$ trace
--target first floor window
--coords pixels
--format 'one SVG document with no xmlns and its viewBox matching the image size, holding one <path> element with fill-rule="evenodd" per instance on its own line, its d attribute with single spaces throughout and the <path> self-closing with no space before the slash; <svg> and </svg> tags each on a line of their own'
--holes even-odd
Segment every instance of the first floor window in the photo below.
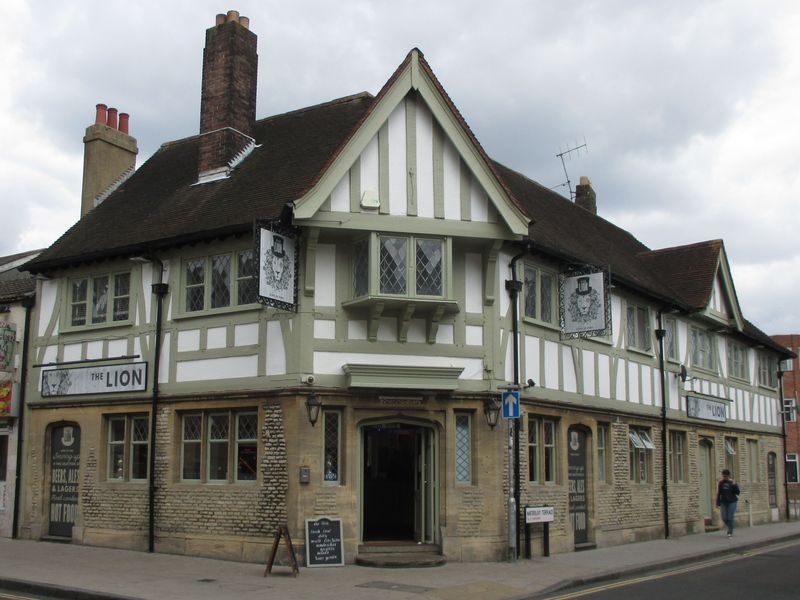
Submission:
<svg viewBox="0 0 800 600">
<path fill-rule="evenodd" d="M 748 376 L 746 357 L 746 348 L 742 345 L 729 340 L 727 343 L 727 354 L 728 376 L 746 380 Z"/>
<path fill-rule="evenodd" d="M 472 484 L 472 439 L 471 414 L 467 413 L 456 413 L 455 418 L 455 423 L 456 427 L 455 432 L 456 440 L 455 457 L 456 463 L 455 467 L 456 477 L 456 482 L 460 484 Z"/>
<path fill-rule="evenodd" d="M 183 414 L 181 418 L 181 478 L 185 481 L 220 482 L 244 482 L 257 480 L 258 467 L 258 416 L 256 411 L 215 411 L 209 412 Z"/>
<path fill-rule="evenodd" d="M 94 325 L 128 320 L 130 307 L 130 272 L 108 275 L 108 274 L 72 280 L 70 287 L 70 325 L 75 326 Z"/>
<path fill-rule="evenodd" d="M 553 297 L 555 292 L 554 275 L 548 272 L 526 264 L 524 271 L 524 309 L 526 317 L 539 320 L 552 324 L 555 318 Z"/>
<path fill-rule="evenodd" d="M 665 353 L 668 360 L 678 361 L 678 354 L 677 343 L 678 339 L 677 326 L 677 322 L 675 318 L 668 317 L 664 319 L 664 326 L 666 333 L 664 343 Z"/>
<path fill-rule="evenodd" d="M 257 299 L 257 285 L 256 270 L 253 249 L 247 249 L 229 253 L 191 259 L 184 261 L 184 309 L 188 312 L 200 311 L 208 308 L 215 309 L 255 303 Z"/>
<path fill-rule="evenodd" d="M 652 452 L 654 448 L 649 429 L 635 427 L 631 427 L 629 431 L 629 470 L 630 480 L 637 483 L 647 483 L 650 479 L 650 473 L 652 469 Z"/>
<path fill-rule="evenodd" d="M 650 351 L 652 347 L 650 327 L 650 317 L 648 308 L 643 306 L 628 305 L 627 310 L 627 327 L 628 347 L 637 349 L 643 351 Z"/>
<path fill-rule="evenodd" d="M 776 357 L 762 352 L 758 352 L 758 381 L 759 385 L 773 388 L 777 388 L 777 372 L 778 362 Z"/>
<path fill-rule="evenodd" d="M 707 331 L 693 327 L 691 330 L 691 347 L 692 365 L 698 367 L 710 370 L 714 370 L 715 366 L 715 359 L 713 351 L 711 334 Z"/>
<path fill-rule="evenodd" d="M 605 483 L 609 483 L 609 472 L 610 474 L 609 463 L 610 436 L 609 426 L 606 422 L 597 425 L 597 443 L 596 443 L 598 463 L 598 481 Z"/>
<path fill-rule="evenodd" d="M 115 415 L 107 417 L 107 452 L 106 456 L 107 470 L 107 480 L 146 480 L 148 472 L 149 432 L 149 417 L 145 415 Z"/>
<path fill-rule="evenodd" d="M 799 475 L 798 470 L 798 454 L 794 453 L 786 454 L 786 465 L 787 483 L 800 483 Z"/>
<path fill-rule="evenodd" d="M 669 468 L 671 481 L 677 483 L 686 481 L 686 434 L 682 431 L 669 431 Z"/>
<path fill-rule="evenodd" d="M 725 451 L 725 467 L 730 471 L 732 479 L 736 479 L 738 472 L 736 458 L 737 438 L 727 437 L 724 439 Z"/>
<path fill-rule="evenodd" d="M 747 440 L 748 463 L 750 474 L 750 482 L 758 482 L 760 479 L 760 473 L 759 464 L 760 464 L 758 448 L 758 440 Z"/>
<path fill-rule="evenodd" d="M 556 420 L 529 415 L 528 420 L 528 480 L 532 483 L 556 483 Z"/>
<path fill-rule="evenodd" d="M 324 481 L 328 483 L 341 483 L 340 461 L 341 453 L 341 412 L 337 410 L 323 410 L 324 436 Z"/>
</svg>

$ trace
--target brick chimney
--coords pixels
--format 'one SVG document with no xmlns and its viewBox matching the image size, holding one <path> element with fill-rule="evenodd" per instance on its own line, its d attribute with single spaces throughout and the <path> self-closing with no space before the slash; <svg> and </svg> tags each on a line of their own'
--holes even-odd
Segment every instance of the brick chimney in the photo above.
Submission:
<svg viewBox="0 0 800 600">
<path fill-rule="evenodd" d="M 119 113 L 116 108 L 109 108 L 104 104 L 97 104 L 95 123 L 87 128 L 84 137 L 84 161 L 81 212 L 81 218 L 104 199 L 105 195 L 133 172 L 138 151 L 137 140 L 128 134 L 129 114 Z"/>
<path fill-rule="evenodd" d="M 591 183 L 588 177 L 584 176 L 580 176 L 580 182 L 576 187 L 575 203 L 593 214 L 597 214 L 596 194 L 592 187 Z"/>
<path fill-rule="evenodd" d="M 236 10 L 217 15 L 215 26 L 206 30 L 206 43 L 203 55 L 203 63 L 198 176 L 201 182 L 226 176 L 229 163 L 251 143 L 255 119 L 257 79 L 257 36 L 249 30 L 249 18 L 241 16 Z"/>
</svg>

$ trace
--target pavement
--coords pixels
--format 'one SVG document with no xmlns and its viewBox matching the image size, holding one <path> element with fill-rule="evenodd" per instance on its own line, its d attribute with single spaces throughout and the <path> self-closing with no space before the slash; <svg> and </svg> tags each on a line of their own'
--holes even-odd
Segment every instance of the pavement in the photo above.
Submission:
<svg viewBox="0 0 800 600">
<path fill-rule="evenodd" d="M 302 567 L 295 578 L 288 567 L 275 566 L 270 576 L 264 577 L 265 565 L 39 541 L 0 539 L 0 588 L 81 600 L 200 600 L 281 598 L 289 600 L 315 598 L 361 600 L 518 600 L 534 598 L 586 584 L 603 582 L 675 568 L 783 542 L 800 542 L 800 522 L 794 521 L 739 528 L 731 540 L 721 531 L 676 537 L 510 562 L 450 563 L 438 568 L 387 569 L 356 566 L 313 568 Z"/>
</svg>

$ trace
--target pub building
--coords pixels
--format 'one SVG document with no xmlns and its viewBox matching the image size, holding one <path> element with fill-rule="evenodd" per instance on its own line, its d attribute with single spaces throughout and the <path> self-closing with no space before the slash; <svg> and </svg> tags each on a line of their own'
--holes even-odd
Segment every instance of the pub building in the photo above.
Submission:
<svg viewBox="0 0 800 600">
<path fill-rule="evenodd" d="M 84 187 L 81 219 L 27 267 L 38 281 L 25 420 L 27 451 L 20 529 L 21 537 L 262 562 L 285 524 L 300 562 L 306 559 L 306 524 L 334 523 L 345 563 L 376 564 L 387 549 L 422 562 L 502 560 L 523 550 L 525 507 L 547 507 L 550 552 L 563 552 L 703 531 L 719 522 L 712 495 L 718 471 L 727 466 L 741 483 L 756 524 L 780 519 L 784 505 L 780 402 L 775 370 L 788 352 L 746 320 L 737 299 L 722 240 L 653 250 L 597 214 L 596 195 L 588 178 L 581 178 L 574 203 L 490 158 L 418 49 L 412 49 L 376 95 L 364 92 L 279 115 L 256 119 L 257 44 L 248 19 L 231 10 L 206 31 L 199 134 L 165 143 L 137 169 L 129 116 L 100 103 L 85 135 Z M 533 554 L 543 552 L 542 523 L 531 524 Z M 509 495 L 518 509 L 509 519 Z"/>
</svg>

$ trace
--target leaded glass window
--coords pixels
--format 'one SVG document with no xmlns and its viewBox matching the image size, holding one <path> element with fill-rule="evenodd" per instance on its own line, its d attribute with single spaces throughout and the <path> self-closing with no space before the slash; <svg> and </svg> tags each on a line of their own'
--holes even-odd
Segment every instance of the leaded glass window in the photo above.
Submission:
<svg viewBox="0 0 800 600">
<path fill-rule="evenodd" d="M 380 292 L 386 294 L 406 294 L 407 286 L 407 239 L 382 237 L 380 241 Z"/>
<path fill-rule="evenodd" d="M 713 370 L 715 366 L 714 355 L 711 340 L 712 340 L 710 332 L 693 327 L 691 330 L 691 342 L 692 362 L 693 366 Z"/>
<path fill-rule="evenodd" d="M 472 449 L 471 415 L 466 413 L 460 413 L 455 416 L 456 430 L 455 428 L 456 440 L 455 456 L 456 462 L 455 468 L 456 474 L 456 482 L 462 484 L 470 484 L 472 481 L 472 460 L 471 462 Z"/>
<path fill-rule="evenodd" d="M 209 442 L 208 465 L 208 480 L 227 480 L 228 474 L 228 455 L 229 433 L 229 416 L 226 414 L 213 414 L 209 416 Z"/>
<path fill-rule="evenodd" d="M 148 417 L 144 415 L 115 415 L 109 417 L 107 421 L 107 430 L 106 475 L 108 480 L 124 481 L 137 480 L 146 480 L 148 475 L 148 453 L 149 449 L 148 424 Z"/>
<path fill-rule="evenodd" d="M 124 467 L 125 463 L 124 459 L 125 445 L 125 417 L 120 418 L 113 418 L 109 420 L 108 447 L 108 457 L 107 461 L 108 469 L 108 479 L 124 479 Z"/>
<path fill-rule="evenodd" d="M 547 323 L 552 323 L 554 319 L 553 303 L 554 285 L 554 276 L 550 273 L 526 264 L 524 271 L 524 313 L 526 317 L 543 321 Z"/>
<path fill-rule="evenodd" d="M 532 318 L 538 318 L 537 302 L 538 294 L 537 278 L 538 273 L 536 269 L 526 266 L 524 270 L 524 283 L 525 305 L 524 310 L 525 316 Z"/>
<path fill-rule="evenodd" d="M 186 271 L 185 275 L 186 279 L 185 287 L 186 295 L 186 311 L 198 311 L 204 309 L 205 260 L 201 258 L 186 260 Z"/>
<path fill-rule="evenodd" d="M 200 480 L 201 453 L 202 433 L 202 415 L 196 414 L 184 415 L 182 421 L 182 479 L 187 480 Z"/>
<path fill-rule="evenodd" d="M 90 278 L 83 278 L 72 281 L 70 289 L 70 325 L 79 326 L 104 324 L 113 321 L 123 321 L 129 319 L 130 303 L 130 273 L 125 272 L 112 275 L 97 275 Z M 87 315 L 90 315 L 87 323 Z"/>
<path fill-rule="evenodd" d="M 256 270 L 253 249 L 242 251 L 237 254 L 237 305 L 248 304 L 256 302 L 258 290 L 257 288 L 258 282 L 256 275 Z"/>
<path fill-rule="evenodd" d="M 256 481 L 259 467 L 258 456 L 259 425 L 258 411 L 251 410 L 184 414 L 181 420 L 182 433 L 181 442 L 181 465 L 182 480 L 187 481 L 222 483 L 246 483 Z"/>
<path fill-rule="evenodd" d="M 87 305 L 87 301 L 88 279 L 72 280 L 71 322 L 73 326 L 86 325 Z"/>
<path fill-rule="evenodd" d="M 323 412 L 324 430 L 324 460 L 323 477 L 325 482 L 332 483 L 341 483 L 340 468 L 340 448 L 341 426 L 341 412 L 334 410 L 327 410 Z"/>
<path fill-rule="evenodd" d="M 93 278 L 92 287 L 92 324 L 106 322 L 107 318 L 109 277 L 107 276 Z"/>
<path fill-rule="evenodd" d="M 146 479 L 148 471 L 148 451 L 149 437 L 148 433 L 149 427 L 147 416 L 132 418 L 131 429 L 131 479 Z"/>
<path fill-rule="evenodd" d="M 361 239 L 355 243 L 354 248 L 353 276 L 354 296 L 357 297 L 366 295 L 369 291 L 369 239 Z"/>
<path fill-rule="evenodd" d="M 211 308 L 216 308 L 225 307 L 230 305 L 231 277 L 231 255 L 218 255 L 211 258 L 212 266 Z"/>
<path fill-rule="evenodd" d="M 256 481 L 258 468 L 257 461 L 258 419 L 257 413 L 243 413 L 236 416 L 237 422 L 236 477 L 237 481 Z"/>
<path fill-rule="evenodd" d="M 417 239 L 416 244 L 416 291 L 417 295 L 438 296 L 442 296 L 442 279 L 443 245 L 441 240 L 433 239 Z"/>
<path fill-rule="evenodd" d="M 121 273 L 114 276 L 113 321 L 127 320 L 129 318 L 130 302 L 130 273 Z"/>
<path fill-rule="evenodd" d="M 191 259 L 185 261 L 184 287 L 185 291 L 185 311 L 194 312 L 206 309 L 218 309 L 255 303 L 258 298 L 258 281 L 254 253 L 252 249 Z M 210 278 L 205 274 L 210 273 Z"/>
</svg>

